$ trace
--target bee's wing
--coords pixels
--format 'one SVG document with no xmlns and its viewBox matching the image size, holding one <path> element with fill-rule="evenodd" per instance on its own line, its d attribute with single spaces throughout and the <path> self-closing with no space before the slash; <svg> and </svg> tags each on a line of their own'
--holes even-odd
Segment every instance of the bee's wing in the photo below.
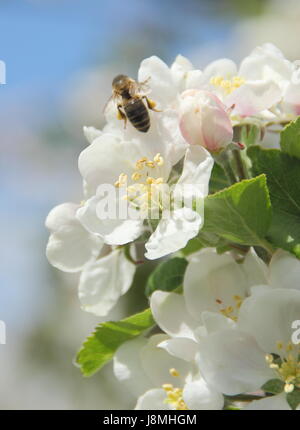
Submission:
<svg viewBox="0 0 300 430">
<path fill-rule="evenodd" d="M 137 84 L 138 88 L 138 91 L 143 93 L 146 94 L 150 92 L 149 82 L 151 78 L 152 77 L 148 77 L 147 79 L 142 82 L 138 82 Z"/>
<path fill-rule="evenodd" d="M 135 81 L 132 79 L 130 81 L 129 88 L 129 92 L 130 96 L 134 98 L 135 97 L 139 95 L 138 92 L 139 94 L 139 84 Z"/>
<path fill-rule="evenodd" d="M 102 111 L 104 114 L 107 107 L 111 100 L 115 100 L 114 101 L 119 97 L 117 95 L 113 93 L 109 98 L 105 104 Z"/>
</svg>

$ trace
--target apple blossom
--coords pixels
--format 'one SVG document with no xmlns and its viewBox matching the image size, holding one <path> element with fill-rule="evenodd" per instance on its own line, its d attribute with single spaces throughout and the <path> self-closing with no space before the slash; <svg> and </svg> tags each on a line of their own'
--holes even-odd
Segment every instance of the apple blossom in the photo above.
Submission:
<svg viewBox="0 0 300 430">
<path fill-rule="evenodd" d="M 196 90 L 187 90 L 181 94 L 181 101 L 179 109 L 180 113 L 180 128 L 183 135 L 188 143 L 201 145 L 211 152 L 218 152 L 232 142 L 233 134 L 233 130 L 230 119 L 225 107 L 219 99 L 213 94 L 206 91 Z"/>
<path fill-rule="evenodd" d="M 224 322 L 228 318 L 227 323 L 231 325 L 237 318 L 240 307 L 243 301 L 250 293 L 252 286 L 265 284 L 267 275 L 265 265 L 251 249 L 247 255 L 243 264 L 238 264 L 230 254 L 219 255 L 213 250 L 208 248 L 192 255 L 186 270 L 183 283 L 183 295 L 179 295 L 172 292 L 155 291 L 151 297 L 150 303 L 153 315 L 158 325 L 168 334 L 173 337 L 186 337 L 196 340 L 199 329 L 204 324 L 203 312 L 212 312 L 224 317 L 217 319 Z M 204 318 L 207 319 L 207 314 Z"/>
<path fill-rule="evenodd" d="M 114 373 L 117 378 L 128 390 L 132 394 L 137 398 L 135 409 L 154 410 L 221 409 L 224 402 L 222 394 L 216 391 L 206 383 L 204 379 L 200 376 L 194 363 L 189 363 L 183 359 L 172 356 L 167 351 L 159 346 L 168 338 L 164 335 L 154 335 L 148 339 L 141 337 L 123 344 L 117 351 L 114 357 Z"/>
<path fill-rule="evenodd" d="M 273 107 L 281 101 L 285 88 L 290 80 L 295 66 L 285 58 L 277 48 L 271 44 L 267 44 L 256 48 L 249 56 L 244 58 L 238 69 L 234 62 L 228 59 L 223 59 L 217 60 L 207 66 L 204 70 L 202 75 L 203 85 L 208 89 L 216 94 L 225 104 L 228 108 L 234 105 L 233 115 L 248 116 L 255 115 Z"/>
<path fill-rule="evenodd" d="M 199 354 L 200 369 L 204 372 L 208 381 L 225 394 L 237 394 L 243 392 L 258 391 L 267 381 L 275 378 L 283 381 L 285 393 L 292 392 L 300 383 L 299 345 L 295 345 L 291 342 L 292 328 L 292 323 L 300 314 L 300 292 L 292 289 L 273 289 L 255 294 L 247 298 L 243 303 L 240 310 L 236 329 L 221 330 L 203 338 L 201 345 L 201 354 Z M 279 360 L 274 359 L 279 356 Z"/>
<path fill-rule="evenodd" d="M 100 235 L 106 243 L 113 245 L 120 245 L 128 243 L 138 238 L 144 230 L 144 222 L 148 216 L 149 209 L 157 208 L 162 217 L 155 230 L 146 244 L 146 258 L 153 259 L 174 252 L 181 248 L 193 237 L 198 234 L 204 219 L 190 207 L 170 207 L 170 198 L 179 197 L 181 188 L 188 199 L 203 198 L 208 192 L 208 183 L 213 163 L 211 156 L 203 147 L 187 148 L 185 157 L 183 170 L 173 193 L 168 191 L 167 183 L 171 172 L 173 150 L 165 140 L 158 146 L 148 144 L 142 140 L 125 141 L 116 136 L 103 134 L 81 153 L 79 160 L 79 168 L 86 183 L 97 192 L 77 211 L 78 218 L 88 231 Z M 120 217 L 116 213 L 112 216 L 104 217 L 99 208 L 103 207 L 104 196 L 102 184 L 109 184 L 124 193 L 121 200 L 115 197 L 113 193 L 109 195 L 110 203 L 118 207 L 126 205 L 126 213 L 130 216 Z M 166 199 L 161 200 L 161 192 L 166 190 L 168 194 Z"/>
</svg>

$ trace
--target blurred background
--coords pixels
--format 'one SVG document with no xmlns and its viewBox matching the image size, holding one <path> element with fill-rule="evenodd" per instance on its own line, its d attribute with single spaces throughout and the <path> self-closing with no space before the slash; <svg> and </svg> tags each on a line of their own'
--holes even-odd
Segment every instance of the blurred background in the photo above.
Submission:
<svg viewBox="0 0 300 430">
<path fill-rule="evenodd" d="M 45 216 L 53 206 L 66 201 L 81 201 L 81 180 L 77 168 L 77 157 L 86 144 L 82 131 L 83 125 L 103 126 L 102 109 L 110 94 L 112 77 L 120 72 L 136 77 L 140 61 L 154 53 L 170 64 L 178 53 L 188 57 L 199 68 L 219 57 L 228 57 L 238 61 L 257 45 L 266 42 L 274 42 L 290 60 L 300 59 L 300 2 L 296 0 L 253 0 L 246 2 L 235 0 L 114 0 L 107 2 L 96 0 L 0 0 L 0 59 L 5 61 L 7 69 L 6 85 L 0 85 L 0 190 L 1 261 L 0 280 L 0 320 L 5 321 L 7 328 L 7 345 L 0 345 L 0 409 L 121 409 L 132 408 L 135 400 L 116 383 L 110 365 L 91 379 L 84 379 L 73 363 L 75 354 L 84 339 L 100 320 L 80 310 L 77 294 L 77 276 L 65 275 L 50 266 L 44 256 L 48 235 L 44 225 Z M 147 275 L 138 271 L 133 288 L 110 315 L 110 319 L 119 318 L 142 309 L 146 306 L 142 287 Z"/>
</svg>

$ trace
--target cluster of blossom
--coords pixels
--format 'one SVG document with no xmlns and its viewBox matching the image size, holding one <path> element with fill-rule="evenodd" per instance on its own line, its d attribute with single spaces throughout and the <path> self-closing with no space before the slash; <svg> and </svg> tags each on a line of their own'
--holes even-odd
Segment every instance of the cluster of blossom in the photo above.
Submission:
<svg viewBox="0 0 300 430">
<path fill-rule="evenodd" d="M 79 204 L 67 203 L 55 207 L 48 215 L 46 224 L 51 233 L 47 247 L 47 257 L 52 265 L 66 272 L 81 272 L 79 284 L 79 298 L 83 309 L 98 316 L 105 316 L 131 286 L 136 267 L 134 261 L 135 243 L 144 241 L 146 259 L 157 259 L 179 251 L 198 234 L 204 222 L 203 213 L 195 204 L 207 196 L 214 157 L 232 144 L 235 126 L 246 124 L 255 125 L 263 130 L 292 121 L 300 112 L 300 69 L 271 44 L 257 48 L 237 66 L 232 60 L 222 59 L 209 64 L 203 71 L 196 70 L 186 58 L 178 56 L 170 68 L 155 55 L 142 61 L 138 74 L 138 82 L 148 81 L 150 98 L 156 102 L 159 112 L 150 112 L 151 127 L 147 133 L 141 133 L 128 122 L 126 127 L 118 120 L 114 101 L 109 103 L 105 112 L 107 123 L 101 131 L 91 127 L 83 128 L 90 145 L 79 155 L 79 170 L 82 176 L 84 201 Z M 278 377 L 284 381 L 285 393 L 300 385 L 299 348 L 291 345 L 291 323 L 300 316 L 300 293 L 297 289 L 298 260 L 284 253 L 274 254 L 269 270 L 253 251 L 249 252 L 243 264 L 237 264 L 229 254 L 218 255 L 210 250 L 204 250 L 190 259 L 184 282 L 184 295 L 156 291 L 151 298 L 151 309 L 156 322 L 167 335 L 156 335 L 148 339 L 140 338 L 121 346 L 115 358 L 115 374 L 139 396 L 137 409 L 216 409 L 224 407 L 224 396 L 257 391 L 267 380 Z M 260 406 L 288 407 L 283 394 L 259 401 Z M 126 216 L 120 216 L 120 206 L 127 209 Z M 154 207 L 158 216 L 149 216 Z M 282 359 L 275 362 L 273 353 Z"/>
<path fill-rule="evenodd" d="M 300 387 L 300 333 L 299 329 L 300 301 L 300 263 L 297 258 L 282 250 L 276 251 L 268 267 L 251 248 L 241 265 L 229 254 L 218 255 L 214 250 L 206 249 L 193 255 L 190 259 L 184 279 L 182 295 L 171 292 L 156 291 L 152 294 L 150 302 L 155 321 L 165 333 L 130 341 L 120 347 L 114 358 L 114 371 L 117 378 L 134 394 L 138 397 L 136 409 L 165 409 L 194 410 L 221 409 L 232 402 L 232 397 L 245 393 L 237 404 L 238 408 L 253 409 L 290 409 L 285 395 Z M 283 386 L 282 393 L 267 397 L 261 390 L 265 383 L 275 379 L 281 381 Z"/>
</svg>

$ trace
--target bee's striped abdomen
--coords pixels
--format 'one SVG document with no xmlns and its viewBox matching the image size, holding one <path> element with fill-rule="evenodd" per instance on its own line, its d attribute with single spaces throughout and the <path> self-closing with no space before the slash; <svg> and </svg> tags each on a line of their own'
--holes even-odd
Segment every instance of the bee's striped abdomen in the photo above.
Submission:
<svg viewBox="0 0 300 430">
<path fill-rule="evenodd" d="M 124 107 L 125 112 L 128 119 L 135 128 L 141 132 L 146 132 L 149 130 L 150 126 L 150 119 L 148 111 L 146 107 L 141 99 L 134 99 L 129 101 Z"/>
</svg>

